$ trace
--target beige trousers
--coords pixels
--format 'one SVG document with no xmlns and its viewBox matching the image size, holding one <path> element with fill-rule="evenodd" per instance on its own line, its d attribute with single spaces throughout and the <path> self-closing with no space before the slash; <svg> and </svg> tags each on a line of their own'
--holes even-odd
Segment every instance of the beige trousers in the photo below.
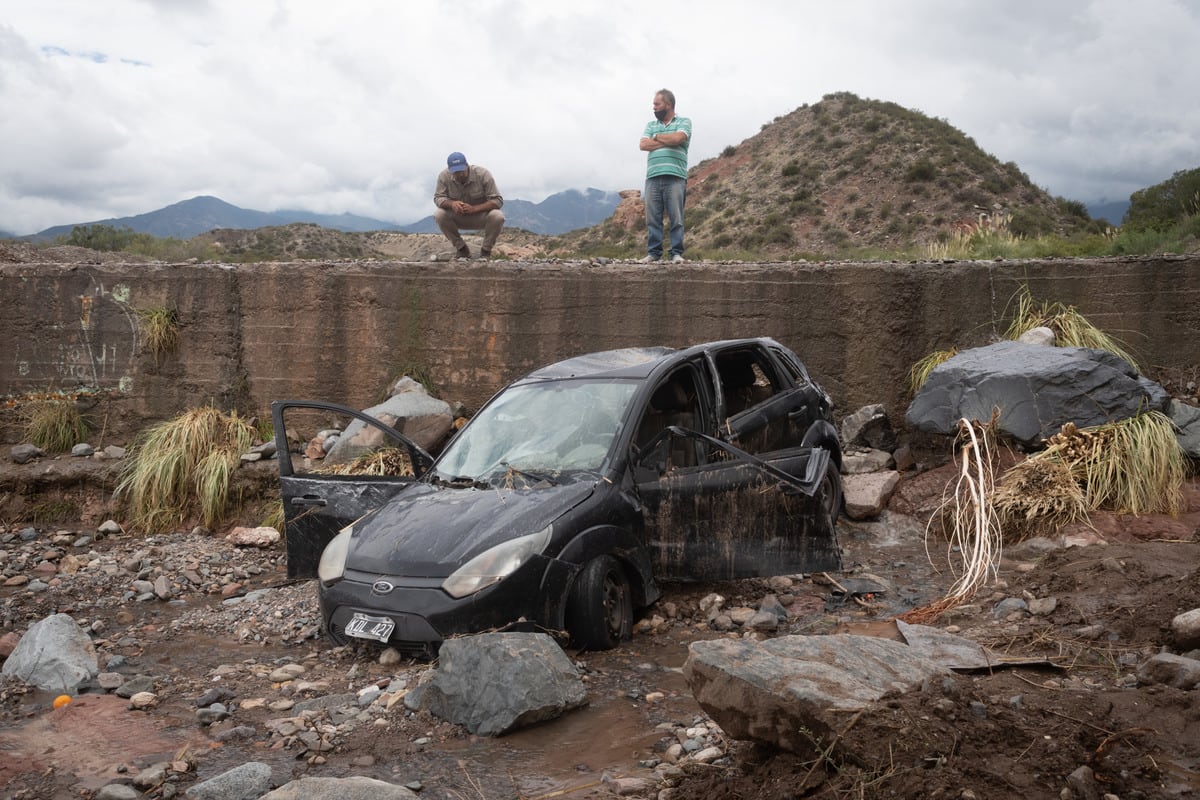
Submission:
<svg viewBox="0 0 1200 800">
<path fill-rule="evenodd" d="M 504 213 L 498 209 L 472 214 L 460 215 L 442 208 L 435 208 L 434 218 L 439 228 L 456 250 L 460 250 L 466 246 L 459 230 L 470 230 L 483 231 L 482 250 L 490 251 L 497 240 L 505 221 Z"/>
</svg>

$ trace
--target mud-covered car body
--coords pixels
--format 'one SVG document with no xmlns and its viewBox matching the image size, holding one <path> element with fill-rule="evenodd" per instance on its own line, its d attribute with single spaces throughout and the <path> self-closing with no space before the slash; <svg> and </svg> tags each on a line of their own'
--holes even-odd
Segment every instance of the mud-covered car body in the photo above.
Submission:
<svg viewBox="0 0 1200 800">
<path fill-rule="evenodd" d="M 433 459 L 390 426 L 346 407 L 308 401 L 273 402 L 290 577 L 317 576 L 320 607 L 326 630 L 334 640 L 372 639 L 411 653 L 432 653 L 447 636 L 486 630 L 524 628 L 567 632 L 580 647 L 608 648 L 630 633 L 634 610 L 658 599 L 660 580 L 716 580 L 838 569 L 841 561 L 834 527 L 841 502 L 840 453 L 830 399 L 792 351 L 766 338 L 714 342 L 681 349 L 633 348 L 578 356 L 536 370 L 500 390 Z M 372 431 L 374 444 L 405 447 L 414 475 L 336 475 L 309 470 L 287 445 L 292 413 L 344 413 Z"/>
</svg>

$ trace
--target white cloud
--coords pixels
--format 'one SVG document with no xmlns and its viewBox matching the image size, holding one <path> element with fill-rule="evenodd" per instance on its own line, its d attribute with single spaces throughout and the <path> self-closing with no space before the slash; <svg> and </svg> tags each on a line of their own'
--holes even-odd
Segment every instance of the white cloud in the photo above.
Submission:
<svg viewBox="0 0 1200 800">
<path fill-rule="evenodd" d="M 562 188 L 638 188 L 645 160 L 635 147 L 655 90 L 666 85 L 678 94 L 679 112 L 694 119 L 693 164 L 751 136 L 772 119 L 838 90 L 895 103 L 947 120 L 1003 161 L 1012 161 L 1051 193 L 1081 200 L 1126 199 L 1131 191 L 1200 165 L 1200 110 L 1194 100 L 1194 77 L 1200 73 L 1200 19 L 1188 0 L 962 3 L 955 0 L 845 0 L 837 4 L 780 0 L 744 3 L 672 0 L 651 6 L 626 0 L 473 0 L 397 3 L 384 0 L 241 2 L 234 0 L 113 0 L 104 4 L 43 0 L 8 4 L 0 24 L 0 123 L 0 228 L 26 234 L 54 225 L 141 213 L 202 193 L 255 209 L 300 208 L 408 223 L 429 213 L 434 176 L 452 149 L 493 170 L 506 197 L 537 201 Z"/>
</svg>

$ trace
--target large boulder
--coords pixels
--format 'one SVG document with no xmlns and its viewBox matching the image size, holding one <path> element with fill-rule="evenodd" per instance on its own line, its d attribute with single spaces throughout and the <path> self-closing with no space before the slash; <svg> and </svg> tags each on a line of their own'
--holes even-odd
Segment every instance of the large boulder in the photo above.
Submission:
<svg viewBox="0 0 1200 800">
<path fill-rule="evenodd" d="M 437 450 L 453 427 L 453 415 L 450 405 L 445 401 L 431 397 L 420 383 L 409 378 L 402 378 L 396 385 L 391 396 L 385 402 L 364 410 L 364 414 L 375 418 L 392 427 L 426 451 Z M 349 463 L 362 454 L 376 449 L 385 443 L 383 431 L 356 420 L 349 424 L 325 457 L 328 464 Z"/>
<path fill-rule="evenodd" d="M 465 726 L 472 734 L 495 736 L 520 727 L 555 718 L 567 711 L 587 704 L 587 694 L 579 672 L 555 641 L 547 634 L 511 632 L 459 637 L 445 641 L 439 648 L 438 666 L 432 679 L 421 687 L 419 706 L 444 719 Z"/>
<path fill-rule="evenodd" d="M 905 417 L 909 424 L 922 431 L 941 434 L 956 433 L 960 419 L 989 421 L 995 408 L 999 411 L 998 430 L 1023 443 L 1034 444 L 1059 432 L 1064 424 L 1071 422 L 1082 429 L 1126 419 L 1150 410 L 1165 411 L 1171 399 L 1161 386 L 1138 375 L 1127 361 L 1107 351 L 1087 348 L 1051 347 L 1007 341 L 958 353 L 934 369 L 912 401 Z"/>
<path fill-rule="evenodd" d="M 721 639 L 693 642 L 682 671 L 698 703 L 729 736 L 801 754 L 819 752 L 834 741 L 853 713 L 868 707 L 890 693 L 911 691 L 930 678 L 949 676 L 950 672 L 944 665 L 899 642 L 893 640 L 849 634 L 821 636 L 785 636 L 763 641 Z M 842 744 L 853 748 L 852 740 Z"/>
<path fill-rule="evenodd" d="M 96 677 L 99 672 L 96 650 L 90 638 L 69 615 L 60 613 L 47 617 L 32 625 L 22 637 L 0 671 L 5 676 L 13 676 L 44 691 L 74 694 L 82 684 Z"/>
</svg>

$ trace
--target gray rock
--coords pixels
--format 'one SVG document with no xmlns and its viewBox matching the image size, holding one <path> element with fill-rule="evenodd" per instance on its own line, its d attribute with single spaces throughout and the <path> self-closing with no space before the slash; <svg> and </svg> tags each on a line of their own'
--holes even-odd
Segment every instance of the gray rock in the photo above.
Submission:
<svg viewBox="0 0 1200 800">
<path fill-rule="evenodd" d="M 54 614 L 32 625 L 22 637 L 0 671 L 5 676 L 12 676 L 46 691 L 74 694 L 80 685 L 93 680 L 99 673 L 97 654 L 90 638 L 68 614 Z"/>
<path fill-rule="evenodd" d="M 1200 408 L 1173 400 L 1170 404 L 1168 414 L 1176 427 L 1176 438 L 1185 454 L 1191 458 L 1196 459 L 1200 458 Z"/>
<path fill-rule="evenodd" d="M 1034 345 L 1047 346 L 1053 346 L 1056 340 L 1056 336 L 1051 328 L 1043 326 L 1039 326 L 1031 329 L 1020 335 L 1016 340 L 1021 343 Z"/>
<path fill-rule="evenodd" d="M 913 690 L 929 679 L 950 674 L 946 667 L 900 642 L 867 636 L 842 634 L 825 636 L 785 636 L 761 642 L 721 639 L 692 642 L 682 671 L 697 701 L 727 735 L 798 753 L 810 753 L 831 743 L 848 719 L 847 713 L 862 710 L 891 692 Z M 838 743 L 852 759 L 855 736 Z"/>
<path fill-rule="evenodd" d="M 1010 614 L 1018 611 L 1028 613 L 1030 609 L 1026 601 L 1022 598 L 1010 597 L 1002 600 L 997 604 L 993 611 L 994 618 L 998 619 L 1002 619 Z"/>
<path fill-rule="evenodd" d="M 405 787 L 362 776 L 341 778 L 325 777 L 307 777 L 294 780 L 264 795 L 260 800 L 402 800 L 419 797 L 416 793 Z"/>
<path fill-rule="evenodd" d="M 100 788 L 95 795 L 95 800 L 139 800 L 144 796 L 139 792 L 127 784 L 113 783 Z"/>
<path fill-rule="evenodd" d="M 443 643 L 439 652 L 439 665 L 432 679 L 426 684 L 421 703 L 423 708 L 448 721 L 463 725 L 473 734 L 495 736 L 520 727 L 555 718 L 567 711 L 584 705 L 587 700 L 586 690 L 577 669 L 550 636 L 538 633 L 490 633 L 451 639 Z"/>
<path fill-rule="evenodd" d="M 398 391 L 382 404 L 365 409 L 363 413 L 391 426 L 425 450 L 433 449 L 443 441 L 452 428 L 453 420 L 448 403 L 429 396 L 421 385 L 415 381 L 401 379 L 394 391 Z M 348 463 L 363 454 L 385 443 L 385 433 L 356 419 L 348 425 L 334 445 L 326 444 L 326 464 Z"/>
<path fill-rule="evenodd" d="M 840 438 L 847 448 L 859 446 L 881 450 L 890 451 L 896 447 L 896 436 L 889 419 L 882 404 L 867 405 L 844 418 L 841 423 Z"/>
<path fill-rule="evenodd" d="M 850 518 L 856 520 L 872 519 L 880 515 L 886 507 L 899 482 L 900 476 L 898 472 L 888 471 L 843 476 L 844 508 L 846 515 Z"/>
<path fill-rule="evenodd" d="M 868 448 L 849 450 L 843 453 L 842 468 L 842 475 L 860 474 L 883 471 L 890 468 L 895 464 L 892 455 L 887 451 Z"/>
<path fill-rule="evenodd" d="M 1139 376 L 1128 362 L 1108 352 L 1089 348 L 1047 347 L 1008 341 L 964 351 L 935 367 L 908 408 L 906 422 L 924 432 L 955 434 L 960 419 L 988 421 L 995 407 L 1000 411 L 998 430 L 1021 442 L 1033 443 L 1058 433 L 1063 425 L 1071 421 L 1083 429 L 1127 418 L 1152 409 L 1165 410 L 1170 398 L 1161 386 Z"/>
<path fill-rule="evenodd" d="M 1200 661 L 1168 653 L 1158 653 L 1151 657 L 1138 668 L 1137 673 L 1138 681 L 1143 684 L 1163 684 L 1185 690 L 1193 690 L 1200 686 Z"/>
<path fill-rule="evenodd" d="M 1188 650 L 1200 648 L 1200 607 L 1180 614 L 1172 619 L 1171 628 L 1176 646 L 1181 650 Z"/>
<path fill-rule="evenodd" d="M 272 787 L 272 775 L 270 765 L 260 762 L 248 762 L 208 780 L 193 785 L 184 792 L 184 797 L 188 800 L 257 800 Z"/>
<path fill-rule="evenodd" d="M 25 464 L 37 458 L 45 456 L 45 452 L 40 448 L 31 444 L 19 444 L 12 447 L 10 451 L 10 456 L 15 463 L 20 464 Z"/>
</svg>

